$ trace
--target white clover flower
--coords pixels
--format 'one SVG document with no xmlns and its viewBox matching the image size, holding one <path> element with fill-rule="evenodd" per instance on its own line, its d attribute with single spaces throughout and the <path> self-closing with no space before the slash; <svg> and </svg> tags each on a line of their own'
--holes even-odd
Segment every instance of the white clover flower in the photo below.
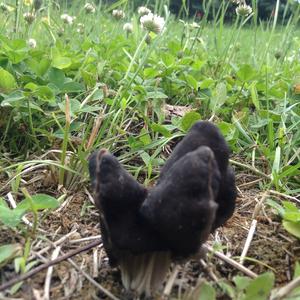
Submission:
<svg viewBox="0 0 300 300">
<path fill-rule="evenodd" d="M 7 3 L 1 2 L 0 5 L 0 9 L 4 12 L 11 12 L 15 10 L 15 8 L 11 6 L 6 4 Z"/>
<path fill-rule="evenodd" d="M 132 23 L 125 23 L 123 26 L 123 30 L 128 33 L 132 33 L 133 31 L 133 27 Z"/>
<path fill-rule="evenodd" d="M 62 14 L 61 16 L 61 20 L 65 23 L 69 25 L 72 25 L 74 20 L 75 20 L 75 17 L 70 16 L 67 14 Z"/>
<path fill-rule="evenodd" d="M 249 15 L 252 13 L 252 9 L 251 6 L 248 5 L 244 3 L 242 4 L 240 3 L 238 7 L 237 6 L 236 11 L 237 15 L 239 15 L 244 17 Z"/>
<path fill-rule="evenodd" d="M 189 24 L 188 23 L 181 19 L 179 19 L 180 24 L 181 22 L 186 28 Z"/>
<path fill-rule="evenodd" d="M 296 57 L 296 55 L 295 51 L 292 51 L 290 55 L 286 57 L 285 56 L 285 61 L 291 62 L 290 63 L 294 61 Z"/>
<path fill-rule="evenodd" d="M 61 16 L 61 20 L 65 21 L 63 20 L 67 19 L 68 15 L 66 14 L 62 14 Z"/>
<path fill-rule="evenodd" d="M 291 51 L 290 55 L 286 57 L 285 58 L 286 61 L 291 62 L 295 61 L 296 62 L 297 60 L 297 63 L 300 59 L 300 53 L 299 49 L 298 51 L 292 50 L 294 51 Z"/>
<path fill-rule="evenodd" d="M 24 13 L 23 16 L 25 20 L 28 24 L 31 24 L 35 19 L 35 15 L 33 13 L 27 12 L 28 13 Z"/>
<path fill-rule="evenodd" d="M 123 10 L 119 10 L 117 9 L 112 11 L 112 16 L 117 19 L 120 20 L 118 19 L 123 19 L 125 16 L 125 14 Z"/>
<path fill-rule="evenodd" d="M 29 47 L 34 49 L 35 47 L 36 49 L 37 44 L 36 40 L 32 38 L 30 38 L 27 42 L 27 44 Z"/>
<path fill-rule="evenodd" d="M 157 34 L 161 33 L 164 27 L 165 23 L 165 22 L 164 18 L 159 16 L 155 14 L 150 13 L 147 15 L 145 15 L 140 18 L 140 20 L 142 28 L 155 33 Z"/>
<path fill-rule="evenodd" d="M 8 5 L 4 4 L 6 3 L 1 2 L 0 5 L 0 9 L 4 12 L 8 11 L 9 9 Z"/>
<path fill-rule="evenodd" d="M 91 14 L 95 13 L 96 9 L 94 5 L 91 3 L 86 3 L 84 7 L 84 8 L 87 13 L 91 13 Z"/>
<path fill-rule="evenodd" d="M 77 26 L 77 32 L 81 34 L 85 33 L 84 32 L 84 24 L 82 23 L 78 23 Z"/>
<path fill-rule="evenodd" d="M 151 11 L 151 10 L 144 6 L 142 6 L 138 8 L 138 13 L 140 16 L 147 15 L 152 12 Z"/>
<path fill-rule="evenodd" d="M 196 29 L 196 28 L 200 28 L 200 25 L 198 23 L 194 22 L 188 25 L 191 26 L 189 27 Z"/>
<path fill-rule="evenodd" d="M 242 2 L 239 0 L 232 0 L 230 1 L 234 4 L 240 4 Z"/>
</svg>

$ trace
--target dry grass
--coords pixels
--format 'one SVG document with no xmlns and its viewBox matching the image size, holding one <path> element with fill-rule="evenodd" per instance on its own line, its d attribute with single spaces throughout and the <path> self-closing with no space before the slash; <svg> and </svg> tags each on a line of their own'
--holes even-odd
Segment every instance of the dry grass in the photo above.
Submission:
<svg viewBox="0 0 300 300">
<path fill-rule="evenodd" d="M 235 214 L 224 227 L 217 230 L 208 242 L 209 246 L 217 243 L 223 246 L 221 251 L 238 262 L 244 247 L 254 216 L 257 221 L 253 237 L 249 241 L 249 248 L 243 264 L 250 270 L 258 274 L 270 270 L 276 273 L 276 285 L 281 285 L 291 280 L 295 263 L 300 255 L 299 242 L 284 231 L 278 218 L 265 203 L 264 198 L 266 194 L 258 188 L 258 184 L 263 180 L 256 175 L 252 175 L 250 171 L 237 170 L 237 182 L 239 193 Z M 65 261 L 54 266 L 52 272 L 43 271 L 26 281 L 14 298 L 27 299 L 40 299 L 44 295 L 44 299 L 110 299 L 85 275 L 78 270 L 83 270 L 104 288 L 120 299 L 125 299 L 125 294 L 120 284 L 120 276 L 118 270 L 110 268 L 104 251 L 101 245 L 91 250 L 80 254 L 72 258 L 73 263 Z M 92 204 L 90 195 L 85 191 L 80 191 L 75 193 L 70 193 L 61 207 L 55 211 L 47 214 L 40 220 L 38 236 L 32 246 L 30 259 L 44 262 L 52 258 L 54 254 L 58 256 L 86 244 L 99 236 L 98 212 Z M 210 281 L 231 280 L 233 276 L 242 273 L 237 269 L 210 254 L 204 259 L 193 260 L 180 264 L 175 271 L 167 289 L 173 299 L 181 299 L 185 293 L 195 287 L 201 278 L 205 278 Z M 40 176 L 38 180 L 27 186 L 31 192 L 43 192 L 55 194 L 57 190 L 49 184 L 45 185 L 44 178 Z M 8 229 L 1 231 L 0 243 L 19 243 L 24 244 L 24 238 L 12 230 Z M 14 276 L 13 266 L 9 265 L 1 270 L 1 274 L 3 282 Z M 267 197 L 280 201 L 282 197 L 271 194 Z M 61 247 L 56 253 L 54 245 Z M 225 299 L 220 293 L 220 299 Z M 35 176 L 39 176 L 36 171 Z"/>
</svg>

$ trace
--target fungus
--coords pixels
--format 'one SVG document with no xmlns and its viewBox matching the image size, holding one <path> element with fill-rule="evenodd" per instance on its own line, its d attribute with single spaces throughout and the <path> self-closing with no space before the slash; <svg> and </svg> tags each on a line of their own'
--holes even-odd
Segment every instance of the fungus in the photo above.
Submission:
<svg viewBox="0 0 300 300">
<path fill-rule="evenodd" d="M 234 172 L 229 163 L 229 158 L 230 150 L 225 140 L 220 131 L 213 123 L 206 121 L 199 121 L 193 125 L 186 136 L 177 145 L 163 167 L 160 174 L 158 182 L 160 182 L 168 173 L 173 164 L 179 159 L 185 155 L 201 146 L 207 146 L 213 151 L 221 176 L 220 187 L 215 200 L 218 205 L 215 221 L 213 226 L 213 230 L 223 225 L 233 214 L 235 206 L 235 200 L 237 195 Z"/>
<path fill-rule="evenodd" d="M 229 149 L 219 130 L 212 124 L 208 122 L 198 122 L 191 129 L 183 140 L 178 144 L 162 169 L 158 182 L 154 187 L 147 189 L 136 181 L 121 165 L 116 158 L 106 150 L 101 150 L 93 154 L 89 160 L 89 168 L 92 184 L 95 191 L 95 203 L 100 213 L 100 223 L 103 242 L 111 266 L 118 266 L 121 272 L 122 282 L 126 290 L 133 291 L 138 295 L 144 295 L 149 296 L 159 289 L 173 260 L 184 259 L 198 253 L 212 231 L 223 224 L 232 215 L 235 204 L 236 191 L 233 171 L 228 164 Z"/>
<path fill-rule="evenodd" d="M 141 208 L 141 214 L 158 233 L 162 239 L 166 242 L 173 257 L 185 258 L 198 252 L 202 243 L 206 241 L 210 233 L 215 217 L 217 206 L 215 198 L 219 188 L 220 174 L 213 153 L 209 147 L 202 146 L 188 153 L 176 161 L 170 168 L 168 172 L 153 189 L 149 190 L 148 195 Z"/>
<path fill-rule="evenodd" d="M 119 163 L 117 159 L 106 150 L 101 150 L 91 156 L 89 162 L 89 169 L 93 187 L 95 191 L 95 204 L 99 210 L 100 214 L 100 222 L 103 244 L 112 267 L 119 266 L 121 273 L 122 283 L 127 290 L 132 290 L 139 294 L 145 293 L 146 295 L 150 295 L 152 290 L 157 289 L 163 280 L 170 264 L 170 256 L 166 246 L 159 236 L 145 221 L 139 213 L 140 208 L 147 195 L 147 189 L 137 182 Z"/>
</svg>

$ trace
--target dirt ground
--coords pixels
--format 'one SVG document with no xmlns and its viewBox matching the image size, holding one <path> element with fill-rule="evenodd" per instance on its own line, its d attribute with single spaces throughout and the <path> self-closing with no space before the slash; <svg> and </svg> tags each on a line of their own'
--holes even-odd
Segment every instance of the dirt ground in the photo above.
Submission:
<svg viewBox="0 0 300 300">
<path fill-rule="evenodd" d="M 223 246 L 221 251 L 228 256 L 238 261 L 243 249 L 253 218 L 254 208 L 259 206 L 256 217 L 257 227 L 244 263 L 247 268 L 258 274 L 270 270 L 275 273 L 277 285 L 282 285 L 292 279 L 295 262 L 300 258 L 300 243 L 282 228 L 280 220 L 265 201 L 268 197 L 281 202 L 284 198 L 272 196 L 265 197 L 264 193 L 259 188 L 260 178 L 248 171 L 236 169 L 237 184 L 239 192 L 235 214 L 224 227 L 217 230 L 210 238 L 207 244 L 212 245 L 217 243 Z M 60 255 L 67 253 L 91 242 L 100 235 L 98 212 L 91 202 L 91 196 L 86 188 L 78 192 L 69 194 L 59 209 L 46 214 L 40 219 L 38 236 L 32 246 L 30 257 L 32 261 L 37 260 L 43 263 L 52 257 L 54 249 L 50 244 L 62 238 L 67 237 L 60 245 L 61 249 Z M 126 299 L 125 294 L 120 282 L 119 270 L 110 268 L 103 247 L 100 245 L 90 250 L 79 254 L 70 259 L 79 267 L 75 268 L 69 261 L 64 261 L 54 266 L 51 279 L 50 294 L 50 299 L 109 299 L 77 269 L 82 269 L 104 288 L 120 299 Z M 179 265 L 179 271 L 172 287 L 171 299 L 183 299 L 184 293 L 195 287 L 201 278 L 205 278 L 209 281 L 230 280 L 237 274 L 243 275 L 239 270 L 209 253 L 204 260 L 192 259 Z M 14 299 L 43 299 L 45 280 L 47 271 L 42 271 L 24 282 L 19 291 L 11 297 Z M 25 237 L 10 229 L 1 230 L 0 244 L 17 243 L 24 245 Z M 27 187 L 29 191 L 52 194 L 57 194 L 55 187 L 45 183 L 44 178 L 39 179 Z M 0 283 L 15 277 L 13 263 L 0 269 Z M 220 291 L 218 299 L 230 299 Z"/>
</svg>

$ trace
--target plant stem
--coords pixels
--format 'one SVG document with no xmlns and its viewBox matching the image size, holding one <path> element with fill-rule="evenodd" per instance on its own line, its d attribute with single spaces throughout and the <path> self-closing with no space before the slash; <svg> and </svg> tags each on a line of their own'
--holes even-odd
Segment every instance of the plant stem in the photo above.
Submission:
<svg viewBox="0 0 300 300">
<path fill-rule="evenodd" d="M 36 235 L 37 228 L 38 216 L 37 210 L 34 204 L 33 200 L 31 196 L 25 187 L 21 189 L 21 190 L 25 197 L 29 202 L 31 207 L 31 212 L 32 210 L 34 220 L 33 221 L 32 233 L 33 237 Z"/>
<path fill-rule="evenodd" d="M 259 175 L 267 179 L 271 179 L 270 175 L 268 175 L 262 172 L 256 168 L 252 167 L 252 166 L 241 163 L 234 160 L 230 160 L 230 161 L 232 164 L 237 166 L 240 167 L 247 169 L 258 175 Z"/>
<path fill-rule="evenodd" d="M 33 136 L 33 138 L 35 142 L 38 149 L 41 150 L 40 145 L 39 147 L 39 142 L 37 138 L 33 124 L 32 113 L 30 102 L 30 98 L 28 98 L 27 101 L 28 110 L 29 122 L 30 129 Z"/>
<path fill-rule="evenodd" d="M 137 57 L 140 51 L 142 46 L 146 39 L 148 35 L 148 31 L 143 37 L 143 38 L 139 44 L 134 54 L 134 56 L 133 56 L 129 66 L 123 80 L 125 81 L 129 75 L 130 70 L 131 71 L 133 64 L 134 64 Z"/>
<path fill-rule="evenodd" d="M 64 137 L 62 145 L 61 164 L 63 166 L 67 165 L 66 164 L 66 155 L 68 142 L 70 125 L 71 120 L 70 117 L 70 104 L 68 95 L 66 93 L 65 98 L 66 98 L 65 105 L 65 114 L 66 120 L 64 132 Z M 59 175 L 59 185 L 63 186 L 62 185 L 64 184 L 64 178 L 65 170 L 64 168 L 60 168 Z"/>
</svg>

